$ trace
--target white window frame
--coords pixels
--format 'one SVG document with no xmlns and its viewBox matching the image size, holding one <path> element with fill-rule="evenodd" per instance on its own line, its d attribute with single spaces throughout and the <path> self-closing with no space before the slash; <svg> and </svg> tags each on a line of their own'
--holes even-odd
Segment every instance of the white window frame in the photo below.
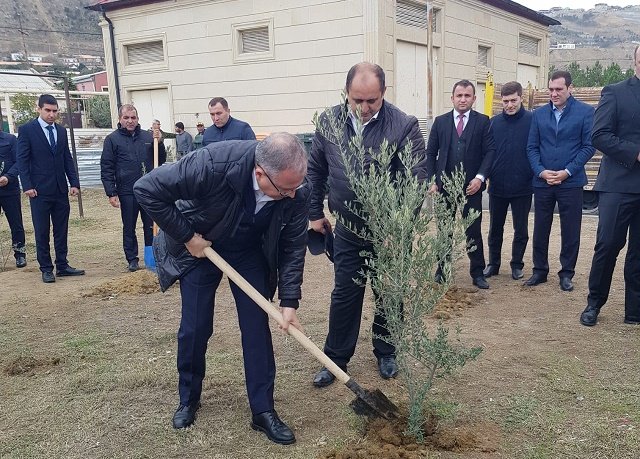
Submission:
<svg viewBox="0 0 640 459">
<path fill-rule="evenodd" d="M 274 21 L 273 17 L 266 19 L 249 22 L 245 22 L 238 24 L 232 24 L 231 28 L 233 55 L 233 63 L 250 63 L 258 61 L 266 61 L 275 59 Z M 242 53 L 242 31 L 260 28 L 268 28 L 269 44 L 269 50 L 261 52 Z"/>
</svg>

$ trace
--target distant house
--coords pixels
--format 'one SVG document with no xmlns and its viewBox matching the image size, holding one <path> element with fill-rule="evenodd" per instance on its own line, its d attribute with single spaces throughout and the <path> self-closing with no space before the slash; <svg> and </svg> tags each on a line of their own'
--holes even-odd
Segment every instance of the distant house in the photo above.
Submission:
<svg viewBox="0 0 640 459">
<path fill-rule="evenodd" d="M 76 85 L 76 89 L 79 91 L 108 91 L 107 73 L 105 70 L 100 72 L 94 73 L 86 75 L 82 75 L 77 77 L 72 78 L 72 82 Z"/>
<path fill-rule="evenodd" d="M 192 130 L 198 120 L 210 125 L 207 104 L 211 97 L 222 96 L 228 99 L 233 115 L 249 122 L 257 132 L 287 131 L 297 133 L 312 131 L 312 114 L 339 101 L 347 70 L 355 63 L 365 60 L 381 64 L 387 75 L 387 100 L 424 121 L 428 115 L 427 106 L 431 102 L 433 115 L 449 110 L 451 87 L 455 81 L 466 77 L 478 85 L 478 107 L 482 107 L 487 76 L 490 71 L 496 84 L 516 79 L 524 85 L 545 86 L 548 71 L 549 27 L 559 22 L 510 0 L 433 0 L 432 22 L 428 20 L 426 0 L 292 0 L 272 2 L 247 0 L 102 0 L 87 8 L 103 12 L 110 22 L 101 21 L 113 116 L 117 106 L 115 90 L 119 87 L 121 103 L 132 102 L 138 107 L 142 126 L 148 126 L 155 117 L 168 126 L 179 120 Z M 427 32 L 430 27 L 433 33 L 433 98 L 427 101 Z"/>
</svg>

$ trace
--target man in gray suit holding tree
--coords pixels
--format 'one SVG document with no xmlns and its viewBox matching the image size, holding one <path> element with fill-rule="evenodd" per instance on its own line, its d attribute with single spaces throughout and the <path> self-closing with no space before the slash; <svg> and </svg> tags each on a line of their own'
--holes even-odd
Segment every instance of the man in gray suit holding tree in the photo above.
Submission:
<svg viewBox="0 0 640 459">
<path fill-rule="evenodd" d="M 580 322 L 587 327 L 595 325 L 601 308 L 607 301 L 617 256 L 625 244 L 628 232 L 629 242 L 624 268 L 625 288 L 625 323 L 640 325 L 640 186 L 640 73 L 640 46 L 636 46 L 634 53 L 635 75 L 625 81 L 603 88 L 601 99 L 595 112 L 592 140 L 594 146 L 604 154 L 594 189 L 599 192 L 599 220 L 597 237 L 589 280 L 589 292 L 586 308 L 581 315 Z"/>
</svg>

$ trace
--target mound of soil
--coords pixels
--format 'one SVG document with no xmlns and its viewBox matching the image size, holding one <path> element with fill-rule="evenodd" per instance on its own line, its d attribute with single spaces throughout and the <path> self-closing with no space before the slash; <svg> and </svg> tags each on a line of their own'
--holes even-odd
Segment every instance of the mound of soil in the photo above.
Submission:
<svg viewBox="0 0 640 459">
<path fill-rule="evenodd" d="M 460 453 L 469 452 L 495 452 L 500 444 L 500 430 L 497 425 L 489 422 L 469 423 L 457 423 L 453 425 L 438 426 L 435 418 L 431 418 L 425 427 L 426 434 L 425 443 L 416 443 L 414 438 L 407 436 L 403 433 L 406 426 L 406 421 L 399 421 L 391 422 L 380 419 L 375 419 L 368 423 L 363 441 L 353 445 L 347 445 L 339 451 L 332 451 L 322 456 L 321 459 L 421 459 L 430 456 L 429 452 L 436 450 L 446 450 Z"/>
<path fill-rule="evenodd" d="M 437 303 L 433 311 L 433 317 L 437 319 L 446 320 L 455 317 L 461 317 L 465 309 L 472 308 L 475 302 L 474 296 L 479 291 L 476 289 L 460 287 L 453 285 L 447 292 L 443 298 Z"/>
<path fill-rule="evenodd" d="M 155 293 L 160 291 L 160 289 L 156 274 L 148 270 L 138 270 L 138 271 L 121 276 L 103 283 L 83 294 L 86 297 L 101 297 L 106 298 L 124 294 L 134 295 Z"/>
<path fill-rule="evenodd" d="M 5 373 L 9 376 L 26 375 L 33 374 L 36 370 L 40 368 L 59 365 L 60 361 L 60 358 L 37 359 L 31 356 L 21 356 L 10 361 L 5 368 Z"/>
</svg>

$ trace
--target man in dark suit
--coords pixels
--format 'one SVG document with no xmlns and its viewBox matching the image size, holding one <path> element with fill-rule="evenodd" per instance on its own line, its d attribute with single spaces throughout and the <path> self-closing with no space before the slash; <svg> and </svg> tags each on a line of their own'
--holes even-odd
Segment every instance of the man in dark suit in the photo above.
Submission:
<svg viewBox="0 0 640 459">
<path fill-rule="evenodd" d="M 18 181 L 17 148 L 17 140 L 15 136 L 0 131 L 0 210 L 4 211 L 11 231 L 12 243 L 12 248 L 14 252 L 16 267 L 21 268 L 26 266 L 25 235 L 22 218 L 21 209 L 20 189 Z"/>
<path fill-rule="evenodd" d="M 592 138 L 594 146 L 603 153 L 599 174 L 594 189 L 599 192 L 599 224 L 589 280 L 589 291 L 586 308 L 579 319 L 586 327 L 595 325 L 601 308 L 607 301 L 617 257 L 626 242 L 627 231 L 629 235 L 629 243 L 624 267 L 625 289 L 625 323 L 640 325 L 640 186 L 640 114 L 640 46 L 636 46 L 634 53 L 635 75 L 625 81 L 605 87 L 602 91 L 602 96 L 595 113 Z"/>
<path fill-rule="evenodd" d="M 524 284 L 528 286 L 534 286 L 546 282 L 549 270 L 548 255 L 549 239 L 556 203 L 558 207 L 561 229 L 561 250 L 560 255 L 561 269 L 558 273 L 561 291 L 572 291 L 574 287 L 572 282 L 579 251 L 582 215 L 583 186 L 587 184 L 587 178 L 584 166 L 595 152 L 591 142 L 591 135 L 594 108 L 574 98 L 570 93 L 573 88 L 571 74 L 566 71 L 556 71 L 550 76 L 549 86 L 550 102 L 534 111 L 527 147 L 527 153 L 533 174 L 534 202 L 533 261 L 533 274 Z"/>
<path fill-rule="evenodd" d="M 44 283 L 56 282 L 50 252 L 50 226 L 53 225 L 53 231 L 55 254 L 56 276 L 76 276 L 85 274 L 84 270 L 75 269 L 68 264 L 67 255 L 68 249 L 67 242 L 70 207 L 68 193 L 72 196 L 78 196 L 80 186 L 76 168 L 69 149 L 66 130 L 55 123 L 58 110 L 58 102 L 52 95 L 42 94 L 38 101 L 38 118 L 22 126 L 19 130 L 17 159 L 20 177 L 24 193 L 29 197 L 35 236 L 37 257 Z M 72 188 L 68 189 L 67 178 Z"/>
<path fill-rule="evenodd" d="M 139 179 L 134 186 L 135 198 L 162 229 L 153 242 L 160 286 L 164 291 L 179 278 L 182 304 L 182 316 L 178 337 L 179 405 L 173 417 L 173 428 L 180 429 L 193 425 L 199 408 L 205 374 L 207 344 L 213 332 L 215 294 L 224 274 L 205 257 L 204 248 L 211 246 L 257 290 L 268 299 L 273 298 L 277 287 L 285 328 L 291 325 L 301 329 L 296 313 L 299 303 L 306 248 L 310 189 L 306 184 L 307 156 L 302 144 L 291 134 L 275 132 L 262 141 L 229 141 L 208 145 L 172 164 L 157 169 Z M 294 433 L 279 417 L 274 408 L 274 385 L 276 369 L 267 314 L 238 287 L 230 282 L 236 305 L 242 338 L 246 386 L 252 417 L 251 427 L 266 434 L 271 441 L 281 444 L 295 443 Z"/>
<path fill-rule="evenodd" d="M 454 109 L 436 118 L 431 130 L 426 149 L 428 178 L 435 177 L 435 181 L 429 192 L 447 191 L 442 189 L 442 175 L 451 175 L 461 164 L 466 174 L 465 184 L 467 199 L 463 209 L 463 216 L 467 216 L 471 208 L 481 213 L 466 231 L 467 241 L 470 247 L 477 247 L 468 252 L 470 263 L 470 273 L 473 284 L 482 289 L 488 289 L 489 285 L 483 273 L 485 265 L 481 227 L 482 205 L 482 192 L 485 188 L 485 180 L 489 177 L 495 153 L 495 144 L 490 129 L 490 121 L 488 117 L 473 110 L 472 106 L 476 99 L 475 86 L 468 80 L 462 80 L 454 84 L 451 99 Z M 441 280 L 443 275 L 440 266 L 436 274 L 436 280 Z"/>
</svg>

